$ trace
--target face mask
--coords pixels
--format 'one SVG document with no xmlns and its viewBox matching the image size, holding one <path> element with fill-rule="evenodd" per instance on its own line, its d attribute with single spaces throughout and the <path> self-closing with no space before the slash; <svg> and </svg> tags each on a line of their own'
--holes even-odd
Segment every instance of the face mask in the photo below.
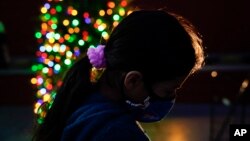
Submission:
<svg viewBox="0 0 250 141">
<path fill-rule="evenodd" d="M 159 121 L 165 117 L 171 110 L 175 102 L 175 99 L 171 100 L 164 100 L 147 97 L 144 101 L 144 104 L 140 104 L 134 103 L 128 100 L 126 102 L 130 110 L 137 121 L 144 122 L 154 122 Z"/>
</svg>

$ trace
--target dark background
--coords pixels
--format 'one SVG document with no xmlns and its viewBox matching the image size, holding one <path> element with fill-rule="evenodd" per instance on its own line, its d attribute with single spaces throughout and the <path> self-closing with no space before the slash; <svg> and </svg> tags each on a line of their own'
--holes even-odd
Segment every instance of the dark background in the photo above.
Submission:
<svg viewBox="0 0 250 141">
<path fill-rule="evenodd" d="M 234 1 L 220 0 L 191 0 L 187 1 L 179 0 L 136 0 L 133 2 L 133 6 L 145 9 L 149 9 L 166 8 L 171 11 L 181 15 L 191 21 L 202 35 L 207 57 L 206 64 L 207 66 L 199 73 L 193 76 L 184 87 L 183 93 L 186 94 L 179 100 L 185 102 L 208 102 L 211 100 L 211 96 L 215 95 L 221 97 L 227 97 L 232 98 L 236 95 L 243 80 L 248 77 L 249 67 L 250 40 L 249 39 L 250 26 L 249 9 L 249 2 L 246 0 Z M 11 60 L 9 69 L 1 69 L 0 78 L 0 96 L 1 94 L 0 104 L 5 105 L 20 104 L 29 105 L 34 103 L 35 87 L 30 84 L 30 78 L 35 75 L 30 72 L 30 67 L 35 58 L 35 52 L 37 49 L 37 43 L 34 36 L 35 30 L 40 28 L 38 15 L 40 14 L 40 7 L 46 1 L 38 0 L 24 0 L 20 1 L 0 1 L 0 20 L 4 23 L 6 30 L 6 42 L 9 54 Z M 210 75 L 215 69 L 219 74 L 217 78 L 212 78 Z"/>
<path fill-rule="evenodd" d="M 223 0 L 134 0 L 133 6 L 145 9 L 149 9 L 166 8 L 171 11 L 181 15 L 190 20 L 202 34 L 207 58 L 205 67 L 199 73 L 195 74 L 187 80 L 182 89 L 173 110 L 168 118 L 160 123 L 148 124 L 143 125 L 147 132 L 154 141 L 160 141 L 164 140 L 175 141 L 229 141 L 229 135 L 228 125 L 232 123 L 236 124 L 249 122 L 250 105 L 246 106 L 249 102 L 249 87 L 243 94 L 238 94 L 243 80 L 250 80 L 250 41 L 249 37 L 250 27 L 249 4 L 248 0 L 229 1 Z M 36 29 L 40 29 L 40 22 L 38 17 L 40 13 L 40 8 L 46 0 L 0 0 L 0 20 L 4 23 L 6 30 L 6 45 L 10 59 L 8 66 L 0 69 L 0 141 L 26 141 L 30 140 L 34 131 L 33 128 L 35 121 L 33 110 L 33 105 L 36 101 L 35 94 L 37 88 L 30 83 L 30 79 L 36 75 L 31 72 L 31 64 L 35 62 L 35 53 L 38 48 L 34 34 Z M 213 71 L 217 72 L 217 77 L 210 77 Z"/>
</svg>

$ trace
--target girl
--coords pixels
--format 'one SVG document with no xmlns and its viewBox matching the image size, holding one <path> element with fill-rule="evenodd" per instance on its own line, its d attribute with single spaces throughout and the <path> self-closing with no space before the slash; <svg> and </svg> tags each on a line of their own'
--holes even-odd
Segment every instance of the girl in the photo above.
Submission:
<svg viewBox="0 0 250 141">
<path fill-rule="evenodd" d="M 87 55 L 78 60 L 68 72 L 60 89 L 57 94 L 53 104 L 46 117 L 44 122 L 39 128 L 35 136 L 34 140 L 39 141 L 117 141 L 148 141 L 148 138 L 139 127 L 136 121 L 143 122 L 152 122 L 159 121 L 164 118 L 171 109 L 176 99 L 176 91 L 190 75 L 202 67 L 204 56 L 200 38 L 192 25 L 182 18 L 171 13 L 160 10 L 140 10 L 132 13 L 121 21 L 119 25 L 114 29 L 106 45 L 100 45 L 96 48 L 89 48 Z"/>
</svg>

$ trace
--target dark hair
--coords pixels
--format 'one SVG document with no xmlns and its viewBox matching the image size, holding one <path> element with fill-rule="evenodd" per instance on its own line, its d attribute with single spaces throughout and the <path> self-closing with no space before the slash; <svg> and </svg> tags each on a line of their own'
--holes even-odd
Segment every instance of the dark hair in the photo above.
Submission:
<svg viewBox="0 0 250 141">
<path fill-rule="evenodd" d="M 201 67 L 204 59 L 201 41 L 193 26 L 188 22 L 179 16 L 159 10 L 140 10 L 132 13 L 121 21 L 119 25 L 114 29 L 105 47 L 105 57 L 107 65 L 104 75 L 108 76 L 107 74 L 111 72 L 124 72 L 132 70 L 140 71 L 149 81 L 156 81 L 169 80 L 179 76 L 184 76 L 193 72 Z M 68 118 L 84 101 L 88 95 L 98 90 L 97 85 L 91 85 L 89 72 L 92 67 L 87 56 L 79 59 L 68 72 L 64 80 L 62 85 L 57 94 L 53 104 L 46 117 L 43 124 L 38 129 L 37 133 L 34 137 L 34 140 L 40 141 L 59 140 Z M 110 81 L 114 81 L 114 74 L 110 80 Z"/>
<path fill-rule="evenodd" d="M 127 17 L 114 29 L 106 46 L 105 51 L 105 57 L 107 61 L 107 69 L 110 70 L 123 70 L 121 71 L 137 70 L 141 72 L 146 77 L 151 81 L 155 81 L 168 80 L 180 76 L 188 75 L 192 69 L 197 69 L 201 67 L 204 58 L 201 46 L 201 41 L 193 27 L 190 23 L 179 16 L 167 13 L 161 10 L 140 10 L 133 13 Z"/>
</svg>

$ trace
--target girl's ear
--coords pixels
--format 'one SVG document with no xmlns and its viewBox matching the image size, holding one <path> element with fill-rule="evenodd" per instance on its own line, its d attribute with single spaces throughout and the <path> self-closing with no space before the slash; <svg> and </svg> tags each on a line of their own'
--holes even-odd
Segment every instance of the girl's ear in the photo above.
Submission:
<svg viewBox="0 0 250 141">
<path fill-rule="evenodd" d="M 124 85 L 126 89 L 130 91 L 138 87 L 139 85 L 140 87 L 143 83 L 143 78 L 142 74 L 138 71 L 131 71 L 127 73 L 124 80 Z"/>
</svg>

